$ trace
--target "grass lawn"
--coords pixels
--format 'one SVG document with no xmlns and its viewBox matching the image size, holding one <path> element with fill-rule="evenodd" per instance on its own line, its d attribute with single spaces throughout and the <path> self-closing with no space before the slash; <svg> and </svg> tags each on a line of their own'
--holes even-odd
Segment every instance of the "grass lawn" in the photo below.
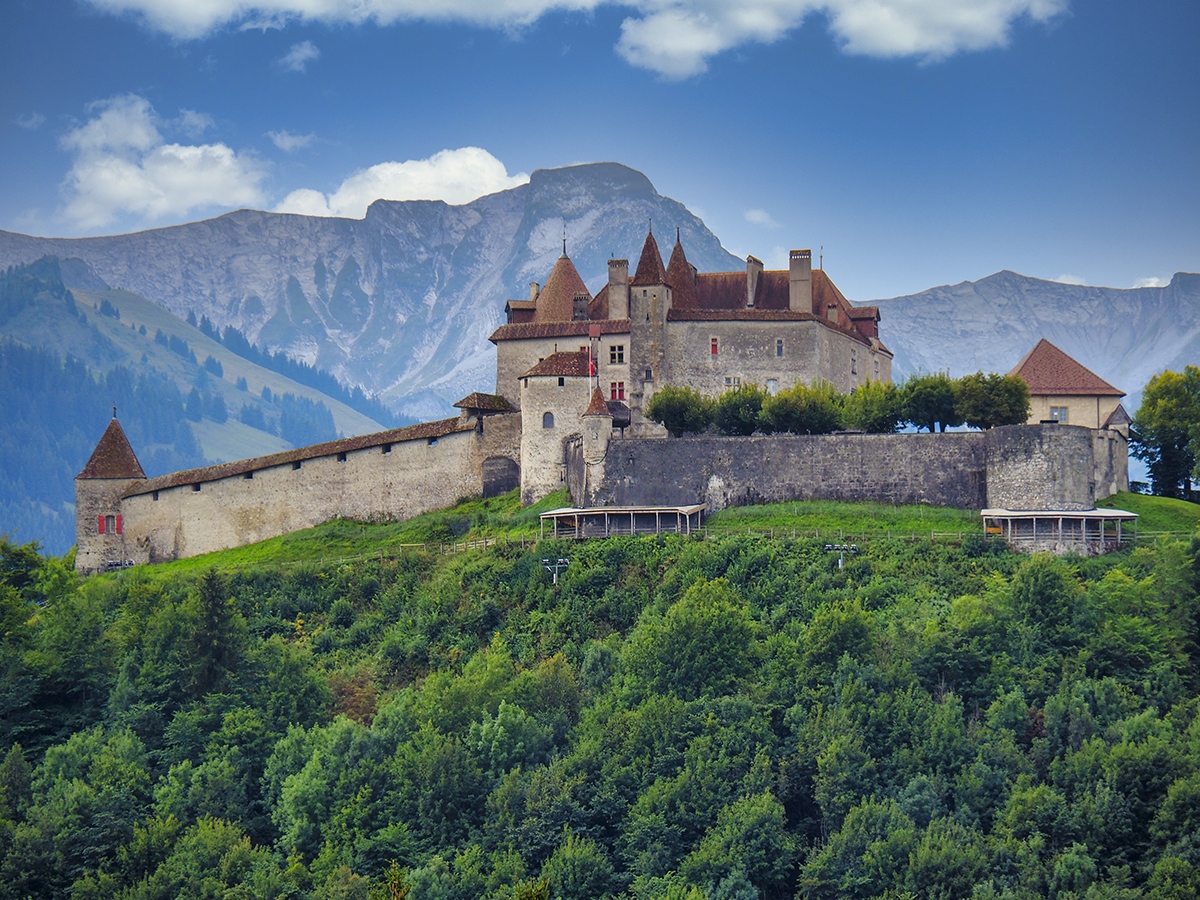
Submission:
<svg viewBox="0 0 1200 900">
<path fill-rule="evenodd" d="M 977 512 L 930 506 L 899 506 L 877 503 L 843 503 L 827 501 L 791 502 L 732 508 L 717 512 L 705 521 L 712 530 L 795 530 L 799 533 L 810 534 L 815 532 L 853 536 L 896 534 L 927 535 L 931 532 L 946 533 L 957 532 L 982 533 L 982 522 Z"/>
<path fill-rule="evenodd" d="M 1156 496 L 1123 492 L 1097 502 L 1097 507 L 1120 509 L 1138 514 L 1139 518 L 1137 525 L 1139 533 L 1156 532 L 1178 532 L 1193 533 L 1200 525 L 1200 504 Z"/>
</svg>

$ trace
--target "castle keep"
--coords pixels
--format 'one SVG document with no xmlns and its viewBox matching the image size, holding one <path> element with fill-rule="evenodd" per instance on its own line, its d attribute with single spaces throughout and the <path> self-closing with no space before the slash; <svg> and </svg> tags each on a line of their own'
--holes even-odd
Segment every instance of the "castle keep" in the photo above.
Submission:
<svg viewBox="0 0 1200 900">
<path fill-rule="evenodd" d="M 974 435 L 856 435 L 672 439 L 642 413 L 657 388 L 670 383 L 711 395 L 752 383 L 770 393 L 823 380 L 845 393 L 870 380 L 890 381 L 892 355 L 879 339 L 877 307 L 851 305 L 806 250 L 791 250 L 787 271 L 769 271 L 751 255 L 744 272 L 700 273 L 688 261 L 678 237 L 666 266 L 651 232 L 631 278 L 627 260 L 609 260 L 607 282 L 591 294 L 564 249 L 544 285 L 531 284 L 528 298 L 506 303 L 507 321 L 489 337 L 498 350 L 495 394 L 473 393 L 457 403 L 458 417 L 147 479 L 115 416 L 76 482 L 76 566 L 82 571 L 180 558 L 251 543 L 341 517 L 367 521 L 401 520 L 475 496 L 492 496 L 520 486 L 522 501 L 529 504 L 567 485 L 577 505 L 705 503 L 712 509 L 740 502 L 817 498 L 927 502 L 978 508 L 1000 499 L 1014 508 L 1044 508 L 1046 502 L 1080 508 L 1127 486 L 1125 437 L 1105 429 L 1055 425 L 1051 432 Z"/>
</svg>

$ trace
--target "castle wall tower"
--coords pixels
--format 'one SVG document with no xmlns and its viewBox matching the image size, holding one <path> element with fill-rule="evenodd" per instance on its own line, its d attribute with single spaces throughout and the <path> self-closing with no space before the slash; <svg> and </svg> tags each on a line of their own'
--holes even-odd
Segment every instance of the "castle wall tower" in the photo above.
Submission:
<svg viewBox="0 0 1200 900">
<path fill-rule="evenodd" d="M 667 383 L 669 377 L 666 353 L 666 324 L 672 301 L 672 291 L 668 281 L 665 268 L 653 233 L 648 233 L 630 289 L 630 376 L 631 388 L 628 396 L 634 434 L 646 427 L 642 412 L 658 385 Z"/>
<path fill-rule="evenodd" d="M 82 572 L 98 571 L 110 564 L 123 564 L 127 561 L 144 562 L 145 553 L 131 540 L 127 539 L 122 513 L 122 496 L 131 485 L 147 478 L 128 440 L 115 415 L 115 408 L 114 415 L 84 468 L 75 480 L 76 552 L 76 570 Z"/>
</svg>

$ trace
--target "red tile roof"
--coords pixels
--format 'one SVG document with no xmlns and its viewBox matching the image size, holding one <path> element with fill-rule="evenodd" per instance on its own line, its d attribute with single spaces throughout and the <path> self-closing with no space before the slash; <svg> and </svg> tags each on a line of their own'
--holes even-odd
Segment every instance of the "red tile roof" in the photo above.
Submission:
<svg viewBox="0 0 1200 900">
<path fill-rule="evenodd" d="M 574 313 L 574 298 L 578 293 L 586 294 L 590 301 L 591 296 L 578 272 L 569 258 L 564 254 L 557 261 L 536 301 L 533 323 L 537 324 L 572 321 Z"/>
<path fill-rule="evenodd" d="M 146 476 L 122 428 L 114 415 L 80 474 L 76 477 L 82 479 L 144 479 Z"/>
<path fill-rule="evenodd" d="M 404 427 L 383 432 L 331 441 L 260 457 L 168 474 L 133 485 L 124 493 L 125 498 L 189 484 L 210 482 L 276 466 L 380 446 L 384 444 L 443 437 L 450 434 L 475 430 L 475 422 L 465 422 L 458 417 Z"/>
<path fill-rule="evenodd" d="M 573 321 L 542 323 L 522 323 L 499 326 L 488 339 L 494 343 L 504 340 L 559 337 L 588 336 L 590 328 L 598 327 L 601 334 L 627 334 L 630 329 L 630 320 L 626 319 L 607 319 L 596 321 Z"/>
<path fill-rule="evenodd" d="M 586 417 L 589 416 L 598 416 L 611 417 L 605 398 L 598 387 L 593 390 L 590 402 L 588 406 L 582 415 Z"/>
<path fill-rule="evenodd" d="M 672 252 L 666 273 L 667 282 L 672 288 L 672 307 L 685 308 L 693 308 L 697 305 L 696 288 L 696 273 L 694 269 L 688 262 L 681 242 L 677 239 Z"/>
<path fill-rule="evenodd" d="M 658 247 L 652 232 L 647 235 L 635 274 L 631 282 L 633 286 L 669 284 Z"/>
<path fill-rule="evenodd" d="M 1019 375 L 1028 385 L 1032 395 L 1079 395 L 1124 396 L 1124 392 L 1116 388 L 1086 368 L 1043 337 L 1008 374 Z"/>
<path fill-rule="evenodd" d="M 539 362 L 529 370 L 519 377 L 522 378 L 540 376 L 589 376 L 589 356 L 587 352 L 574 351 L 572 352 L 557 352 L 552 354 Z"/>
<path fill-rule="evenodd" d="M 507 399 L 500 395 L 474 392 L 452 405 L 462 409 L 500 412 L 511 411 L 512 408 Z"/>
</svg>

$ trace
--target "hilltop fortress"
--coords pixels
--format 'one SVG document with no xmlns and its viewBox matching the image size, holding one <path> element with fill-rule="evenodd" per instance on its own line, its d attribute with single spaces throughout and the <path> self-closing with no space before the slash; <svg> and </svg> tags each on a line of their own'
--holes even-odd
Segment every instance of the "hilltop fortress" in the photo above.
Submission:
<svg viewBox="0 0 1200 900">
<path fill-rule="evenodd" d="M 689 263 L 678 237 L 666 266 L 651 232 L 631 278 L 627 260 L 610 260 L 608 282 L 591 294 L 564 250 L 543 286 L 531 283 L 528 298 L 506 303 L 507 321 L 490 336 L 497 349 L 496 393 L 464 397 L 455 418 L 147 479 L 115 416 L 76 482 L 76 566 L 91 572 L 120 561 L 157 562 L 240 546 L 342 517 L 365 521 L 402 520 L 471 496 L 493 496 L 520 487 L 523 502 L 531 503 L 566 485 L 577 505 L 705 503 L 712 510 L 734 503 L 819 498 L 1020 509 L 1090 509 L 1097 498 L 1128 488 L 1125 438 L 1118 429 L 1061 425 L 1009 426 L 984 433 L 672 438 L 642 413 L 659 385 L 683 385 L 710 395 L 751 382 L 770 392 L 823 380 L 845 393 L 868 380 L 890 381 L 892 356 L 880 339 L 878 308 L 851 305 L 821 268 L 813 270 L 810 250 L 791 250 L 787 271 L 769 271 L 751 255 L 744 272 L 700 273 Z"/>
</svg>

